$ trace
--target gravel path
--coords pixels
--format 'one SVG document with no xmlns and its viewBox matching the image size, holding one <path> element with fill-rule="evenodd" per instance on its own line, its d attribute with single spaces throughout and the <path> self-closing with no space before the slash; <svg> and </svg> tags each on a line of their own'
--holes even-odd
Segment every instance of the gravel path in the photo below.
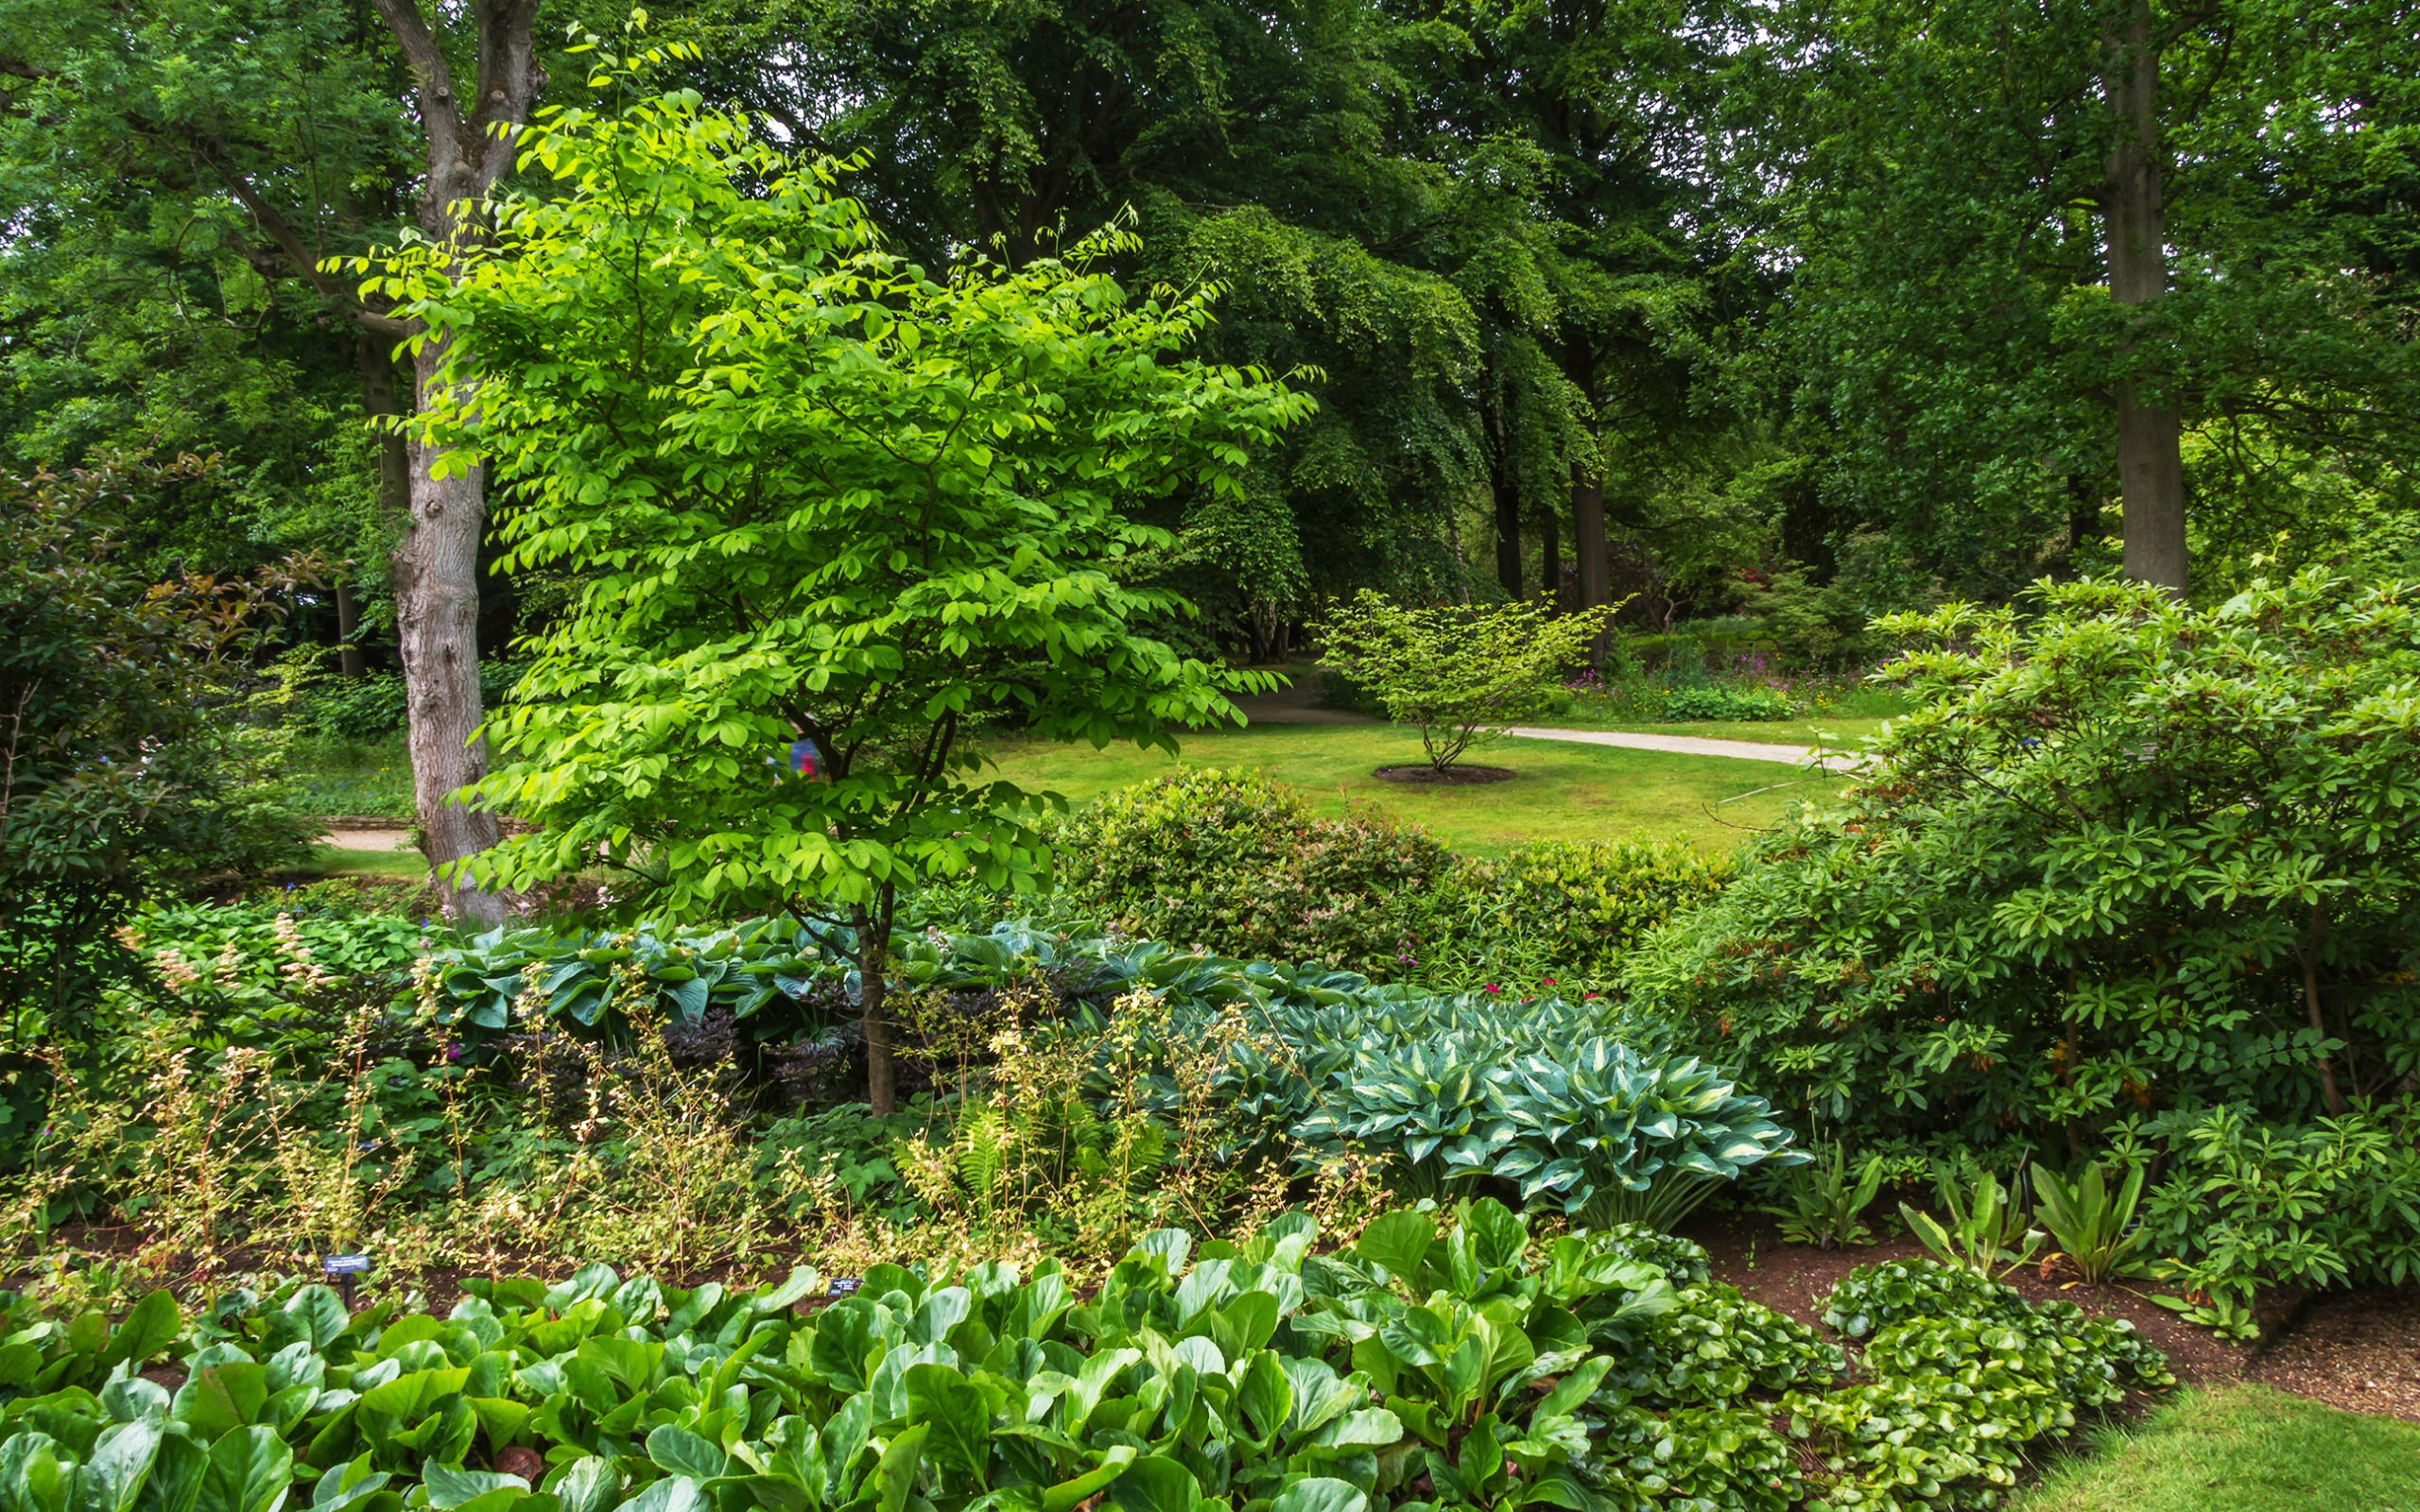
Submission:
<svg viewBox="0 0 2420 1512">
<path fill-rule="evenodd" d="M 1831 771 L 1851 771 L 1860 763 L 1858 756 L 1837 753 L 1818 754 L 1818 747 L 1689 736 L 1527 727 L 1511 727 L 1505 733 L 1517 738 L 1551 740 L 1666 752 L 1775 762 L 1796 765 L 1810 763 Z"/>
</svg>

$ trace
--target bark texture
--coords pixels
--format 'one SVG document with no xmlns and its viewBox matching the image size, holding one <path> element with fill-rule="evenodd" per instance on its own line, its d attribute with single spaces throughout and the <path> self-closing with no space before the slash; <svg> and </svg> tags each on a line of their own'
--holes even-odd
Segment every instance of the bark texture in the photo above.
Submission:
<svg viewBox="0 0 2420 1512">
<path fill-rule="evenodd" d="M 1570 503 L 1579 608 L 1584 610 L 1606 604 L 1610 598 L 1609 565 L 1601 478 L 1576 463 L 1572 470 Z M 1600 634 L 1592 649 L 1592 660 L 1601 662 L 1605 647 L 1605 634 Z"/>
<path fill-rule="evenodd" d="M 2123 33 L 2108 39 L 2111 60 L 2103 83 L 2111 112 L 2111 146 L 2104 196 L 2111 295 L 2120 306 L 2142 307 L 2163 298 L 2168 286 L 2160 137 L 2155 107 L 2159 61 L 2148 0 L 2136 0 Z M 2139 383 L 2129 380 L 2117 394 L 2118 455 L 2122 498 L 2123 570 L 2129 577 L 2163 586 L 2181 597 L 2187 584 L 2180 413 L 2174 405 L 2145 402 Z"/>
<path fill-rule="evenodd" d="M 474 736 L 483 714 L 478 677 L 479 549 L 485 524 L 483 480 L 476 469 L 438 477 L 433 457 L 415 444 L 408 461 L 408 528 L 390 561 L 406 691 L 416 806 L 426 852 L 433 866 L 451 864 L 493 845 L 500 836 L 495 816 L 468 810 L 453 797 L 457 789 L 485 774 L 485 752 Z M 468 100 L 462 99 L 444 49 L 415 0 L 372 0 L 409 64 L 427 147 L 426 173 L 416 215 L 423 231 L 441 246 L 463 248 L 484 232 L 483 207 L 495 183 L 511 167 L 518 135 L 545 82 L 535 57 L 536 0 L 473 0 L 468 12 L 475 32 L 475 77 Z M 448 883 L 456 917 L 486 926 L 502 920 L 504 900 L 457 880 Z M 426 342 L 414 351 L 415 402 L 424 401 L 444 354 L 442 346 Z"/>
</svg>

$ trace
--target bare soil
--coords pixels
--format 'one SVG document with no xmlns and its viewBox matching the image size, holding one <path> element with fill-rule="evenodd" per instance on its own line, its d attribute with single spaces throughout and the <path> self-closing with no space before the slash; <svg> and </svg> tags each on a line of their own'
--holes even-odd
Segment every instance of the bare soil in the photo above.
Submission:
<svg viewBox="0 0 2420 1512">
<path fill-rule="evenodd" d="M 1425 764 L 1380 766 L 1372 774 L 1382 781 L 1415 785 L 1485 785 L 1510 781 L 1517 775 L 1513 768 L 1458 763 L 1443 769 Z"/>
</svg>

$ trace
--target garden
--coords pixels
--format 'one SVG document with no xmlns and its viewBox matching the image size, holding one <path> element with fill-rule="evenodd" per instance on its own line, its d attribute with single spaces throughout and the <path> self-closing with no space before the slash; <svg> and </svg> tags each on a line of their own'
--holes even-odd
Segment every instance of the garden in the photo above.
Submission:
<svg viewBox="0 0 2420 1512">
<path fill-rule="evenodd" d="M 1144 278 L 1170 205 L 1146 194 L 1090 230 L 918 247 L 888 158 L 748 106 L 684 23 L 547 53 L 579 90 L 493 52 L 533 10 L 478 5 L 466 38 L 382 2 L 421 120 L 455 119 L 448 47 L 479 60 L 482 104 L 430 168 L 416 229 L 307 258 L 310 298 L 352 309 L 389 407 L 356 414 L 274 550 L 209 552 L 277 470 L 258 457 L 94 442 L 0 477 L 0 1512 L 1935 1512 L 2420 1507 L 2420 584 L 2381 545 L 2238 552 L 2176 509 L 2173 560 L 2126 471 L 2121 559 L 2066 544 L 1985 584 L 1841 524 L 1812 568 L 1786 508 L 1750 532 L 1741 498 L 1804 494 L 1822 471 L 1750 423 L 1653 495 L 1696 524 L 1607 536 L 1606 446 L 1487 398 L 1436 551 L 1332 576 L 1266 548 L 1271 511 L 1382 465 L 1332 428 L 1351 394 L 1209 266 Z M 82 53 L 9 71 L 75 121 L 114 72 Z M 1517 507 L 1543 476 L 1572 509 L 1572 571 Z M 2136 446 L 2152 409 L 2127 327 L 2112 389 Z M 1460 530 L 1486 519 L 1499 577 L 1473 571 Z"/>
</svg>

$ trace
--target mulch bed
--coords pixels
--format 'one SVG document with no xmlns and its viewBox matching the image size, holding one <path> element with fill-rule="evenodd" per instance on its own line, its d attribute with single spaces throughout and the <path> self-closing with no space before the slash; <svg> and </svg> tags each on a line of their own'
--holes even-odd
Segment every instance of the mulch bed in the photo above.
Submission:
<svg viewBox="0 0 2420 1512">
<path fill-rule="evenodd" d="M 1489 765 L 1457 764 L 1441 770 L 1426 764 L 1385 765 L 1374 770 L 1374 776 L 1383 781 L 1412 785 L 1483 785 L 1510 781 L 1517 775 L 1513 769 Z"/>
<path fill-rule="evenodd" d="M 2031 1300 L 2067 1299 L 2092 1314 L 2124 1318 L 2166 1354 L 2181 1386 L 2255 1381 L 2340 1408 L 2420 1422 L 2420 1285 L 2278 1298 L 2275 1309 L 2263 1308 L 2264 1338 L 2256 1347 L 2229 1344 L 2149 1299 L 2155 1286 L 2090 1285 L 2029 1266 L 2006 1279 Z M 1708 1249 L 1715 1277 L 1779 1312 L 1819 1328 L 1824 1296 L 1852 1268 L 1876 1261 L 1920 1258 L 1927 1252 L 1910 1236 L 1886 1237 L 1874 1245 L 1829 1251 L 1784 1244 L 1772 1224 L 1714 1218 L 1685 1227 L 1684 1232 Z"/>
</svg>

